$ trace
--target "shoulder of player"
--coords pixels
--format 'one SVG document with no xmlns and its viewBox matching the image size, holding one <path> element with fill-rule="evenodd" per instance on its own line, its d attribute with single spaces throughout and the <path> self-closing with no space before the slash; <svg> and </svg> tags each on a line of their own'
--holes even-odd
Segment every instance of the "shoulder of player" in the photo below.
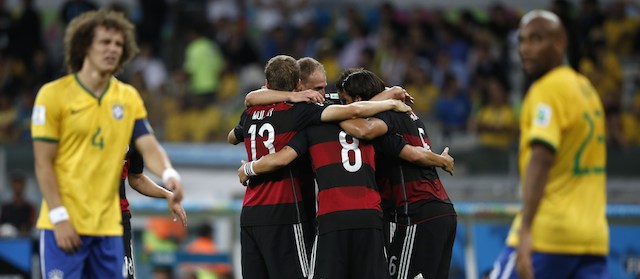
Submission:
<svg viewBox="0 0 640 279">
<path fill-rule="evenodd" d="M 117 91 L 120 91 L 127 94 L 131 94 L 136 93 L 134 94 L 139 94 L 137 89 L 133 86 L 124 82 L 123 82 L 116 78 L 112 78 L 110 86 Z"/>
<path fill-rule="evenodd" d="M 579 84 L 571 81 L 577 81 L 580 75 L 568 66 L 564 66 L 553 70 L 531 84 L 528 94 L 533 95 L 544 96 L 556 98 L 561 98 L 562 96 L 566 96 L 569 88 L 573 88 Z M 562 93 L 564 94 L 557 94 Z"/>
<path fill-rule="evenodd" d="M 58 92 L 66 92 L 65 88 L 69 88 L 72 84 L 76 82 L 72 74 L 69 74 L 49 82 L 45 83 L 39 90 L 38 95 L 53 94 L 58 94 Z"/>
</svg>

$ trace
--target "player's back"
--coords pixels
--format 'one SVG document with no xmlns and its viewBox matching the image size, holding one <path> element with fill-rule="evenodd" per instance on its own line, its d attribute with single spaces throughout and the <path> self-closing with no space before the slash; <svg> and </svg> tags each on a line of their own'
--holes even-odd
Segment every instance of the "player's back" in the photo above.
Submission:
<svg viewBox="0 0 640 279">
<path fill-rule="evenodd" d="M 318 213 L 319 233 L 336 230 L 364 228 L 382 228 L 381 220 L 380 197 L 375 180 L 375 154 L 373 145 L 369 142 L 360 140 L 351 136 L 334 124 L 323 124 L 307 128 L 306 135 L 309 150 L 318 185 Z"/>
<path fill-rule="evenodd" d="M 301 187 L 313 187 L 313 183 L 310 166 L 304 164 L 303 158 L 299 158 L 288 166 L 272 173 L 254 177 L 250 181 L 245 193 L 241 218 L 241 225 L 256 225 L 289 224 L 301 222 L 306 220 L 306 216 L 300 203 L 302 199 Z M 279 151 L 289 142 L 297 132 L 312 124 L 319 124 L 323 107 L 313 104 L 299 104 L 280 103 L 272 105 L 255 106 L 246 110 L 242 116 L 243 136 L 249 161 L 255 161 L 265 155 Z"/>
<path fill-rule="evenodd" d="M 375 116 L 385 122 L 389 129 L 388 133 L 375 141 L 376 150 L 379 154 L 376 161 L 378 165 L 377 180 L 386 205 L 391 200 L 400 221 L 416 222 L 444 214 L 449 214 L 452 208 L 451 202 L 445 189 L 439 178 L 435 166 L 427 167 L 416 165 L 398 158 L 399 150 L 403 147 L 396 144 L 400 141 L 392 137 L 402 138 L 409 145 L 430 150 L 430 142 L 425 125 L 415 113 L 384 112 Z M 385 218 L 390 217 L 385 211 Z M 388 211 L 392 209 L 384 209 Z M 410 220 L 406 218 L 410 216 Z"/>
<path fill-rule="evenodd" d="M 552 70 L 533 84 L 524 100 L 522 112 L 520 150 L 519 159 L 520 173 L 524 174 L 531 157 L 530 142 L 540 142 L 554 150 L 555 155 L 541 202 L 533 224 L 534 249 L 544 252 L 594 254 L 605 254 L 608 250 L 608 227 L 605 214 L 606 200 L 606 156 L 605 133 L 605 115 L 597 93 L 587 79 L 567 66 L 563 66 Z M 516 236 L 513 231 L 508 244 L 516 243 Z M 521 184 L 526 180 L 525 175 L 521 175 Z M 520 223 L 519 215 L 513 225 Z"/>
</svg>

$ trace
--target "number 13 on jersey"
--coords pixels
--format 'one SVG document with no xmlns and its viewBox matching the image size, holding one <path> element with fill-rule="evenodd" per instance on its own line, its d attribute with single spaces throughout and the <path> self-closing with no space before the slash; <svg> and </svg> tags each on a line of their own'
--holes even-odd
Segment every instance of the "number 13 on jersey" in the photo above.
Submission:
<svg viewBox="0 0 640 279">
<path fill-rule="evenodd" d="M 251 160 L 254 161 L 258 159 L 257 154 L 256 145 L 257 136 L 266 137 L 266 140 L 262 141 L 263 146 L 270 152 L 267 154 L 275 153 L 274 140 L 275 142 L 275 129 L 271 124 L 267 123 L 263 123 L 259 128 L 256 124 L 251 125 L 248 131 L 250 135 L 251 155 L 252 156 Z"/>
</svg>

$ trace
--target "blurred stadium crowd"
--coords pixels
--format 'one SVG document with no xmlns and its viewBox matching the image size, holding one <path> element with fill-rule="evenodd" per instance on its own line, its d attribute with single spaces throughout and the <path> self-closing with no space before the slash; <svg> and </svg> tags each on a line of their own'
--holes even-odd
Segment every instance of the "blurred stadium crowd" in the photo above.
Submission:
<svg viewBox="0 0 640 279">
<path fill-rule="evenodd" d="M 427 126 L 445 140 L 468 139 L 475 145 L 506 149 L 515 146 L 519 106 L 527 83 L 522 77 L 517 56 L 517 25 L 523 10 L 497 2 L 487 7 L 471 7 L 460 9 L 440 9 L 432 6 L 406 5 L 398 6 L 390 2 L 345 2 L 338 5 L 329 5 L 320 1 L 297 0 L 281 1 L 275 0 L 103 1 L 107 4 L 81 0 L 61 1 L 61 6 L 35 5 L 32 0 L 10 1 L 0 0 L 0 143 L 28 142 L 30 116 L 35 94 L 41 85 L 65 73 L 62 64 L 62 34 L 67 23 L 80 12 L 106 5 L 123 12 L 136 24 L 141 53 L 118 77 L 134 85 L 144 97 L 152 125 L 160 139 L 170 142 L 202 142 L 221 141 L 236 124 L 243 107 L 244 94 L 264 84 L 263 64 L 276 54 L 287 54 L 297 58 L 308 56 L 318 59 L 326 69 L 329 84 L 327 91 L 335 90 L 333 83 L 341 70 L 350 67 L 362 67 L 377 73 L 390 85 L 402 85 L 415 99 L 414 110 L 431 124 Z M 640 52 L 640 5 L 632 1 L 563 0 L 539 1 L 540 8 L 548 8 L 560 16 L 569 32 L 570 42 L 568 63 L 590 78 L 598 90 L 606 109 L 609 145 L 621 148 L 640 147 L 640 74 L 637 65 Z"/>
</svg>

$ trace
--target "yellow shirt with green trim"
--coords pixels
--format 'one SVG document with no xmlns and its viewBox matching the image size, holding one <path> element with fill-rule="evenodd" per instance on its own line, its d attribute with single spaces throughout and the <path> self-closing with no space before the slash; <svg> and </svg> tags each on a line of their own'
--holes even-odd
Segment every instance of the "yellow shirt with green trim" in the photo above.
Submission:
<svg viewBox="0 0 640 279">
<path fill-rule="evenodd" d="M 526 178 L 526 170 L 530 159 L 532 142 L 539 142 L 547 145 L 555 151 L 554 159 L 539 207 L 532 224 L 533 249 L 538 252 L 549 253 L 607 255 L 610 241 L 606 216 L 606 167 L 605 118 L 603 108 L 597 93 L 587 79 L 567 66 L 561 66 L 552 70 L 533 83 L 524 100 L 520 124 L 521 134 L 519 156 L 519 166 L 522 186 Z M 506 242 L 511 246 L 516 246 L 518 242 L 518 233 L 521 222 L 521 214 L 517 214 Z"/>
<path fill-rule="evenodd" d="M 54 165 L 62 203 L 68 210 L 71 222 L 78 233 L 82 235 L 117 236 L 122 234 L 121 217 L 118 187 L 124 157 L 131 139 L 135 121 L 139 119 L 145 119 L 147 114 L 138 92 L 131 86 L 123 83 L 112 77 L 108 86 L 100 97 L 96 97 L 82 85 L 75 75 L 69 75 L 44 85 L 37 94 L 32 117 L 32 140 L 41 140 L 54 142 L 58 144 Z M 49 219 L 47 202 L 43 199 L 37 227 L 41 229 L 52 229 L 53 226 Z"/>
</svg>

